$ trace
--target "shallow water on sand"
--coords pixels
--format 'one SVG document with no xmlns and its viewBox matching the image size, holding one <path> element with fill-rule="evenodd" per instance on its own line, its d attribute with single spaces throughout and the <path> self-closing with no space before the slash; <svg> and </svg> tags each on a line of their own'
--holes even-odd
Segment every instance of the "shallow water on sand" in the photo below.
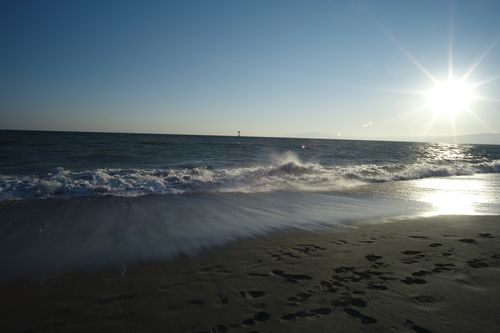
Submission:
<svg viewBox="0 0 500 333">
<path fill-rule="evenodd" d="M 242 238 L 263 236 L 280 230 L 295 229 L 318 231 L 346 225 L 354 221 L 370 221 L 401 217 L 447 214 L 500 214 L 500 178 L 497 174 L 480 175 L 375 183 L 358 187 L 350 191 L 334 192 L 299 192 L 282 191 L 259 193 L 201 193 L 163 196 L 155 195 L 128 198 L 110 197 L 9 201 L 0 203 L 0 251 L 1 281 L 23 273 L 31 274 L 41 280 L 55 273 L 72 269 L 95 268 L 105 264 L 126 264 L 140 260 L 172 258 L 181 254 L 194 255 L 206 248 L 225 244 Z"/>
</svg>

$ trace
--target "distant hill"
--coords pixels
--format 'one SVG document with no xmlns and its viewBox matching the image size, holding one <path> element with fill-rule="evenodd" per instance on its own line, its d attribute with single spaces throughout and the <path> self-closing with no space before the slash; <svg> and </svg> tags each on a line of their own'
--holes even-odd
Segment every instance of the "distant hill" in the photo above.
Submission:
<svg viewBox="0 0 500 333">
<path fill-rule="evenodd" d="M 303 133 L 294 135 L 290 137 L 303 138 L 337 139 L 346 140 L 371 140 L 394 141 L 424 142 L 452 143 L 469 144 L 487 144 L 500 145 L 500 133 L 481 133 L 455 136 L 434 136 L 416 137 L 418 136 L 410 137 L 348 137 L 350 136 L 343 137 L 320 133 Z"/>
<path fill-rule="evenodd" d="M 418 141 L 428 141 L 435 142 L 452 143 L 475 144 L 489 144 L 500 145 L 500 133 L 477 133 L 479 134 L 462 135 L 454 137 L 452 136 L 428 137 L 426 137 Z"/>
<path fill-rule="evenodd" d="M 394 140 L 399 141 L 422 142 L 452 143 L 465 144 L 485 144 L 500 145 L 500 133 L 479 133 L 475 134 L 453 136 L 439 136 L 407 137 L 387 137 L 383 139 L 392 141 Z"/>
</svg>

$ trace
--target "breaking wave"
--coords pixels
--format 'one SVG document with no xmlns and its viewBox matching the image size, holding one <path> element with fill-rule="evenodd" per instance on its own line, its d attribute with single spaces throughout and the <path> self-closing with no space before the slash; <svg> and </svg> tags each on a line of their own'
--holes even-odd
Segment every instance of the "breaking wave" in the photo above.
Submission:
<svg viewBox="0 0 500 333">
<path fill-rule="evenodd" d="M 459 162 L 434 163 L 426 162 L 411 164 L 402 164 L 398 163 L 381 165 L 369 164 L 342 166 L 328 166 L 310 162 L 302 162 L 294 153 L 288 152 L 275 158 L 270 163 L 238 168 L 212 169 L 203 166 L 187 168 L 161 169 L 114 169 L 108 168 L 73 171 L 59 167 L 44 176 L 24 175 L 0 175 L 0 200 L 60 198 L 101 196 L 121 196 L 130 197 L 151 194 L 171 194 L 213 192 L 264 192 L 285 190 L 306 191 L 335 191 L 362 184 L 370 183 L 463 175 L 470 175 L 478 173 L 500 173 L 500 160 L 479 163 Z"/>
</svg>

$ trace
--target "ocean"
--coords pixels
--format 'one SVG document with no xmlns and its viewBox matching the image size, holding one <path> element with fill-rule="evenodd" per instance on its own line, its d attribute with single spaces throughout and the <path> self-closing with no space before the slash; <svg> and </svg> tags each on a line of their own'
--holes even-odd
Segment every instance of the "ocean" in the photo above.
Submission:
<svg viewBox="0 0 500 333">
<path fill-rule="evenodd" d="M 260 237 L 271 233 L 294 229 L 321 231 L 326 229 L 348 227 L 352 221 L 382 221 L 390 219 L 433 215 L 464 214 L 483 215 L 500 213 L 500 145 L 463 145 L 428 143 L 243 137 L 15 131 L 0 131 L 0 280 L 23 274 L 33 274 L 41 279 L 63 270 L 100 267 L 109 264 L 123 264 L 143 260 L 169 259 L 182 255 L 194 255 L 205 249 L 248 237 Z"/>
</svg>

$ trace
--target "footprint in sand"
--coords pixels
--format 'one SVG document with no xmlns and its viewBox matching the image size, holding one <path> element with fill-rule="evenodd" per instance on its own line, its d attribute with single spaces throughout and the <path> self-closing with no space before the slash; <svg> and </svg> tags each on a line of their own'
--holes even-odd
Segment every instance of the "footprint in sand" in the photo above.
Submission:
<svg viewBox="0 0 500 333">
<path fill-rule="evenodd" d="M 420 326 L 414 324 L 412 320 L 406 319 L 404 326 L 418 333 L 432 333 L 431 331 Z"/>
<path fill-rule="evenodd" d="M 408 236 L 409 238 L 420 239 L 428 239 L 428 237 L 424 236 L 415 235 L 412 235 Z"/>
<path fill-rule="evenodd" d="M 417 276 L 420 277 L 428 275 L 432 273 L 432 272 L 424 270 L 422 270 L 412 273 L 413 276 Z"/>
<path fill-rule="evenodd" d="M 453 255 L 453 252 L 456 250 L 453 248 L 449 248 L 449 249 L 442 253 L 443 258 L 444 257 L 448 257 Z"/>
<path fill-rule="evenodd" d="M 325 250 L 325 248 L 311 244 L 298 244 L 297 247 L 295 247 L 292 249 L 298 252 L 301 252 L 305 254 L 309 254 L 312 252 L 320 251 Z"/>
<path fill-rule="evenodd" d="M 487 238 L 494 238 L 494 236 L 490 233 L 480 233 L 478 234 L 480 237 Z"/>
<path fill-rule="evenodd" d="M 249 318 L 244 320 L 241 322 L 241 324 L 243 327 L 247 327 L 252 326 L 256 324 L 256 322 L 253 318 Z"/>
<path fill-rule="evenodd" d="M 459 239 L 458 241 L 469 244 L 477 244 L 477 241 L 474 239 L 466 238 L 462 238 L 464 239 Z"/>
<path fill-rule="evenodd" d="M 369 254 L 364 257 L 369 261 L 375 261 L 383 258 L 384 257 L 377 255 L 373 254 Z"/>
<path fill-rule="evenodd" d="M 269 320 L 271 316 L 266 312 L 259 312 L 254 315 L 254 319 L 259 322 L 265 322 Z"/>
<path fill-rule="evenodd" d="M 368 283 L 367 287 L 370 289 L 377 290 L 386 290 L 388 289 L 387 286 L 380 284 L 372 282 Z"/>
<path fill-rule="evenodd" d="M 241 326 L 246 327 L 252 326 L 258 323 L 259 322 L 266 322 L 270 319 L 271 315 L 266 312 L 257 312 L 252 318 L 248 318 L 244 320 L 241 322 Z"/>
<path fill-rule="evenodd" d="M 421 251 L 407 250 L 405 251 L 403 251 L 402 254 L 409 255 L 416 255 L 421 253 Z"/>
<path fill-rule="evenodd" d="M 337 275 L 332 275 L 332 279 L 331 280 L 327 280 L 331 283 L 332 286 L 339 287 L 339 288 L 344 286 L 344 283 L 342 282 L 347 282 L 347 278 Z"/>
<path fill-rule="evenodd" d="M 320 315 L 326 315 L 331 313 L 332 312 L 330 308 L 322 307 L 323 308 L 319 308 L 311 310 L 312 313 Z"/>
<path fill-rule="evenodd" d="M 438 273 L 446 271 L 451 271 L 454 269 L 455 265 L 451 263 L 446 263 L 444 264 L 440 263 L 436 263 L 434 268 L 432 271 L 433 272 Z"/>
<path fill-rule="evenodd" d="M 250 272 L 246 274 L 249 276 L 256 277 L 267 277 L 270 275 L 266 273 Z"/>
<path fill-rule="evenodd" d="M 272 253 L 270 256 L 273 260 L 277 261 L 281 261 L 286 257 L 296 259 L 300 259 L 301 257 L 289 251 L 280 251 L 276 253 Z"/>
<path fill-rule="evenodd" d="M 281 320 L 288 322 L 296 320 L 300 318 L 304 318 L 317 316 L 320 315 L 322 316 L 330 314 L 332 311 L 331 309 L 326 307 L 321 307 L 323 308 L 319 308 L 313 309 L 309 311 L 298 311 L 300 312 L 286 314 L 281 317 Z"/>
<path fill-rule="evenodd" d="M 474 259 L 467 261 L 467 262 L 470 267 L 477 268 L 482 268 L 489 267 L 489 265 L 484 259 L 478 258 L 479 259 Z"/>
<path fill-rule="evenodd" d="M 419 259 L 424 258 L 427 256 L 420 251 L 410 250 L 405 250 L 407 251 L 402 251 L 402 254 L 409 256 L 413 256 L 407 258 L 401 259 L 401 262 L 407 264 L 411 264 L 418 263 L 419 261 Z"/>
<path fill-rule="evenodd" d="M 366 300 L 360 297 L 353 297 L 349 294 L 347 293 L 342 296 L 336 299 L 331 303 L 335 308 L 344 307 L 354 306 L 359 307 L 364 307 L 368 306 Z"/>
<path fill-rule="evenodd" d="M 363 280 L 375 278 L 379 278 L 380 280 L 387 281 L 395 278 L 386 275 L 392 275 L 392 273 L 373 270 L 356 270 L 351 267 L 340 267 L 335 270 L 338 274 L 332 275 L 332 279 L 336 281 L 328 280 L 327 282 L 338 287 L 343 286 L 342 282 L 352 282 L 357 283 Z"/>
<path fill-rule="evenodd" d="M 314 314 L 304 311 L 298 311 L 300 312 L 286 314 L 281 317 L 281 320 L 288 322 L 293 321 L 300 318 L 305 318 L 314 316 Z"/>
<path fill-rule="evenodd" d="M 334 269 L 334 271 L 338 273 L 343 273 L 352 271 L 356 268 L 355 267 L 347 266 L 341 266 Z"/>
<path fill-rule="evenodd" d="M 412 264 L 420 262 L 416 259 L 413 259 L 409 258 L 407 259 L 402 259 L 401 262 L 407 264 Z"/>
<path fill-rule="evenodd" d="M 443 245 L 440 243 L 432 243 L 428 246 L 431 247 L 439 247 Z"/>
<path fill-rule="evenodd" d="M 420 295 L 418 296 L 412 297 L 414 298 L 412 299 L 421 304 L 432 304 L 437 302 L 437 299 L 431 296 L 424 295 Z"/>
<path fill-rule="evenodd" d="M 358 311 L 351 308 L 345 308 L 344 311 L 350 316 L 357 319 L 360 319 L 362 324 L 373 324 L 377 322 L 377 320 L 371 317 L 367 316 L 363 314 Z"/>
<path fill-rule="evenodd" d="M 338 281 L 327 280 L 323 280 L 319 282 L 324 291 L 327 292 L 333 293 L 337 292 L 338 289 L 334 287 L 338 287 L 337 283 L 336 282 Z"/>
<path fill-rule="evenodd" d="M 275 275 L 286 279 L 287 283 L 288 282 L 294 283 L 300 280 L 311 280 L 312 278 L 311 276 L 304 274 L 292 274 L 286 273 L 282 270 L 274 270 L 271 272 Z"/>
<path fill-rule="evenodd" d="M 415 284 L 426 284 L 427 282 L 426 280 L 418 278 L 412 277 L 407 277 L 403 279 L 401 279 L 401 283 L 402 282 L 408 285 Z"/>
<path fill-rule="evenodd" d="M 304 304 L 307 300 L 307 299 L 311 297 L 313 295 L 310 293 L 300 293 L 295 296 L 289 298 L 288 301 L 288 305 L 297 306 L 301 305 L 299 304 Z"/>
<path fill-rule="evenodd" d="M 374 268 L 386 267 L 389 265 L 387 264 L 382 263 L 384 262 L 375 262 L 370 266 Z"/>
<path fill-rule="evenodd" d="M 245 291 L 240 292 L 240 295 L 245 298 L 250 299 L 254 299 L 259 298 L 265 295 L 266 294 L 264 291 L 254 290 L 249 290 L 251 291 L 243 292 Z"/>
</svg>

